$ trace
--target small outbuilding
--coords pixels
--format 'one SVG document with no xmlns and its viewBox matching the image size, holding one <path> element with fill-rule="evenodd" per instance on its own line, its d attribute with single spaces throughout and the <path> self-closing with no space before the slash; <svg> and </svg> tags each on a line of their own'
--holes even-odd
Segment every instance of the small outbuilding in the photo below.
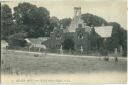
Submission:
<svg viewBox="0 0 128 85">
<path fill-rule="evenodd" d="M 4 41 L 6 40 L 1 40 L 1 49 L 3 49 L 4 47 L 4 49 L 8 47 L 9 46 L 8 42 Z"/>
</svg>

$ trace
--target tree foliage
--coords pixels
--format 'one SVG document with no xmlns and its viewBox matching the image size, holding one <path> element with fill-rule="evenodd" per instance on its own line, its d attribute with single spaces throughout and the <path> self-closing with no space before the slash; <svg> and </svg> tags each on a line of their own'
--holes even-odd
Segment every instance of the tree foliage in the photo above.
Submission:
<svg viewBox="0 0 128 85">
<path fill-rule="evenodd" d="M 107 24 L 113 26 L 112 36 L 109 41 L 108 43 L 109 47 L 108 45 L 109 49 L 114 50 L 116 47 L 119 51 L 121 46 L 122 46 L 123 50 L 122 48 L 123 52 L 123 55 L 126 56 L 127 46 L 127 31 L 123 28 L 120 26 L 121 25 L 115 22 L 111 22 Z"/>
<path fill-rule="evenodd" d="M 70 18 L 63 18 L 65 19 L 61 19 L 60 22 L 62 25 L 64 29 L 71 24 L 72 19 Z"/>
<path fill-rule="evenodd" d="M 105 19 L 104 19 L 98 16 L 92 14 L 86 13 L 87 14 L 83 14 L 81 15 L 81 19 L 83 19 L 85 23 L 87 23 L 88 26 L 94 25 L 95 26 L 102 26 L 100 25 L 105 24 L 106 26 L 107 22 Z"/>
<path fill-rule="evenodd" d="M 68 26 L 70 25 L 72 19 L 70 18 L 65 18 L 60 20 L 56 17 L 50 17 L 50 13 L 49 12 L 46 8 L 42 7 L 38 7 L 35 5 L 25 2 L 21 3 L 19 3 L 18 6 L 14 7 L 14 11 L 13 15 L 12 12 L 11 8 L 8 5 L 4 4 L 0 7 L 2 8 L 1 13 L 1 27 L 2 25 L 1 32 L 1 38 L 7 40 L 8 38 L 8 43 L 9 41 L 10 45 L 16 45 L 23 46 L 24 44 L 24 43 L 23 39 L 26 37 L 34 38 L 39 37 L 44 37 L 49 36 L 51 31 L 53 31 L 54 27 L 55 27 L 59 28 L 62 24 L 64 29 Z M 123 28 L 116 22 L 108 22 L 104 19 L 98 16 L 91 14 L 87 13 L 81 15 L 81 20 L 82 18 L 84 22 L 87 23 L 87 26 L 101 26 L 102 24 L 107 25 L 113 26 L 112 35 L 112 37 L 108 38 L 106 44 L 107 50 L 111 52 L 114 52 L 115 48 L 116 48 L 120 49 L 121 45 L 123 50 L 123 55 L 126 56 L 127 52 L 127 31 Z M 90 50 L 98 50 L 102 48 L 104 44 L 103 39 L 96 33 L 94 29 L 92 29 L 92 30 L 90 33 Z M 64 46 L 65 49 L 74 49 L 70 46 L 74 46 L 74 41 L 73 43 L 71 39 L 67 39 L 63 42 L 67 43 Z M 66 46 L 68 45 L 69 47 Z M 21 42 L 23 43 L 20 43 Z"/>
<path fill-rule="evenodd" d="M 73 40 L 69 37 L 70 38 L 66 38 L 62 44 L 63 44 L 63 49 L 68 50 L 74 50 L 74 46 L 75 44 Z"/>
<path fill-rule="evenodd" d="M 2 5 L 1 9 L 2 7 L 1 14 L 1 28 L 2 26 L 1 31 L 2 31 L 1 34 L 1 38 L 3 39 L 7 39 L 7 37 L 11 35 L 11 33 L 12 35 L 14 31 L 13 26 L 13 21 L 12 12 L 8 5 L 4 4 L 6 5 Z"/>
<path fill-rule="evenodd" d="M 1 35 L 1 12 L 0 14 L 0 37 Z M 0 4 L 0 13 L 1 11 L 1 2 Z"/>
<path fill-rule="evenodd" d="M 49 37 L 51 30 L 52 32 L 55 27 L 58 28 L 60 27 L 60 23 L 58 18 L 56 17 L 52 17 L 51 16 L 50 21 L 49 29 L 47 30 L 49 34 L 48 35 Z"/>
<path fill-rule="evenodd" d="M 26 43 L 25 39 L 27 35 L 24 33 L 16 33 L 8 37 L 8 42 L 10 47 L 17 47 L 21 46 L 22 47 L 26 45 Z"/>
<path fill-rule="evenodd" d="M 28 37 L 41 37 L 45 36 L 47 32 L 46 32 L 49 28 L 50 20 L 49 22 L 50 15 L 49 17 L 49 12 L 46 8 L 42 7 L 38 7 L 35 5 L 33 5 L 29 3 L 23 2 L 25 3 L 21 3 L 16 7 L 14 7 L 14 18 L 17 25 L 18 23 L 19 29 L 19 30 L 23 29 L 24 32 L 27 32 Z M 21 27 L 20 24 L 21 25 L 25 28 L 20 28 Z"/>
<path fill-rule="evenodd" d="M 122 46 L 123 50 L 123 55 L 126 56 L 127 50 L 127 31 L 123 28 L 121 27 L 119 23 L 115 22 L 108 22 L 104 19 L 98 16 L 92 14 L 86 13 L 88 14 L 82 14 L 81 18 L 83 19 L 85 23 L 87 23 L 88 26 L 93 26 L 91 25 L 96 26 L 101 26 L 102 24 L 106 25 L 113 26 L 113 28 L 112 33 L 110 38 L 107 38 L 106 42 L 107 43 L 103 42 L 103 38 L 102 38 L 99 36 L 97 36 L 97 32 L 96 34 L 94 30 L 91 31 L 90 36 L 90 49 L 92 50 L 97 49 L 97 50 L 105 48 L 104 47 L 103 45 L 105 44 L 106 45 L 106 49 L 110 52 L 114 52 L 114 51 L 116 47 L 119 51 L 121 46 Z"/>
<path fill-rule="evenodd" d="M 103 39 L 96 33 L 94 28 L 91 29 L 93 30 L 91 30 L 89 38 L 90 42 L 89 41 L 90 45 L 90 50 L 93 51 L 97 51 L 102 48 L 103 44 Z"/>
</svg>

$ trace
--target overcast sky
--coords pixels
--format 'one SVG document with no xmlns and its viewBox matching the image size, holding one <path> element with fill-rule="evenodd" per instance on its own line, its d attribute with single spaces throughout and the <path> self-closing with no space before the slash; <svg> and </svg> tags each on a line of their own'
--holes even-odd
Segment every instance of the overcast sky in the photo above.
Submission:
<svg viewBox="0 0 128 85">
<path fill-rule="evenodd" d="M 124 26 L 125 30 L 127 26 L 127 5 L 126 0 L 26 0 L 26 1 L 36 5 L 39 7 L 41 6 L 42 7 L 46 7 L 50 12 L 50 16 L 55 16 L 59 18 L 59 19 L 67 17 L 71 17 L 71 19 L 74 15 L 74 11 L 73 8 L 78 6 L 82 7 L 81 8 L 82 13 L 89 13 L 102 17 L 109 22 L 115 22 L 113 21 L 120 23 L 123 28 Z M 3 2 L 7 4 L 12 8 L 13 8 L 13 7 L 18 5 L 19 1 L 22 1 L 23 3 L 23 0 L 11 0 L 8 2 Z"/>
</svg>

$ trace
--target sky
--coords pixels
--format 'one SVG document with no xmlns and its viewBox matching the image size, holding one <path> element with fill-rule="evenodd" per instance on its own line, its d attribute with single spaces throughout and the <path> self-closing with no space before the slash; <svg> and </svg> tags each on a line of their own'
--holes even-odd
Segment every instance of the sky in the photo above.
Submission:
<svg viewBox="0 0 128 85">
<path fill-rule="evenodd" d="M 74 15 L 74 7 L 79 7 L 77 6 L 81 7 L 81 10 L 82 14 L 86 13 L 90 13 L 101 17 L 108 21 L 109 22 L 118 22 L 123 28 L 127 29 L 127 5 L 126 0 L 27 0 L 27 2 L 29 2 L 38 6 L 39 7 L 43 7 L 47 8 L 50 12 L 50 16 L 55 16 L 60 19 L 65 18 L 71 17 L 71 19 Z M 12 8 L 18 5 L 18 3 L 24 2 L 26 0 L 10 0 L 9 2 L 9 0 L 5 2 L 2 3 L 5 3 L 9 5 L 10 7 L 11 8 Z"/>
</svg>

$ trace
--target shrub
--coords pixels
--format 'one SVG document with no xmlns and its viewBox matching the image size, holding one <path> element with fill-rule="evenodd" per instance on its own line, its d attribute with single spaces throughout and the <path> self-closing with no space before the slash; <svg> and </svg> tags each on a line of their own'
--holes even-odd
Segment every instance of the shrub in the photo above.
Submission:
<svg viewBox="0 0 128 85">
<path fill-rule="evenodd" d="M 22 47 L 26 46 L 26 41 L 24 40 L 26 37 L 26 33 L 16 33 L 14 34 L 10 36 L 9 35 L 8 42 L 10 47 Z"/>
<path fill-rule="evenodd" d="M 75 44 L 73 40 L 69 38 L 67 39 L 65 39 L 63 43 L 62 42 L 64 50 L 74 50 L 74 44 Z"/>
</svg>

